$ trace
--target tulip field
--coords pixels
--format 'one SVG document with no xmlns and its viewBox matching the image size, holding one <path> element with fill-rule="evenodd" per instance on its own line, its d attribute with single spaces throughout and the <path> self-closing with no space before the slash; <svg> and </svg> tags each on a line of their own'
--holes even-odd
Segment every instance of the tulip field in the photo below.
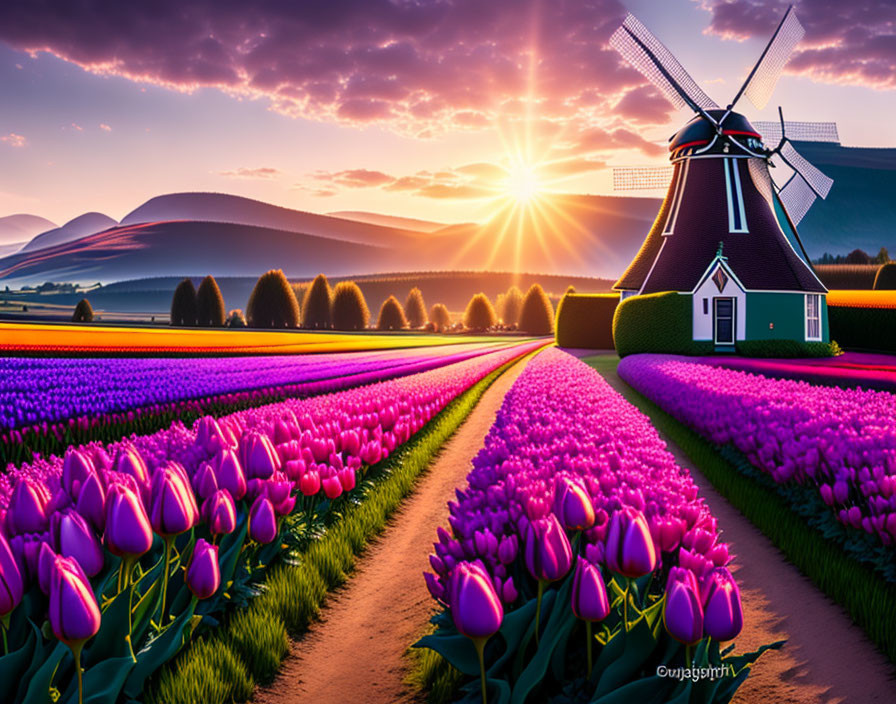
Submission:
<svg viewBox="0 0 896 704">
<path fill-rule="evenodd" d="M 0 463 L 26 460 L 34 450 L 43 454 L 62 451 L 70 444 L 96 440 L 111 441 L 133 432 L 145 433 L 165 426 L 177 419 L 192 420 L 204 413 L 219 413 L 293 397 L 310 396 L 433 369 L 484 354 L 508 344 L 492 342 L 331 354 L 286 356 L 175 358 L 0 358 Z"/>
<path fill-rule="evenodd" d="M 459 395 L 503 365 L 544 345 L 544 340 L 424 352 L 379 352 L 348 358 L 342 368 L 353 382 L 319 387 L 314 395 L 277 401 L 215 416 L 204 414 L 188 425 L 180 420 L 150 433 L 70 445 L 60 454 L 34 454 L 28 461 L 10 464 L 0 476 L 0 702 L 140 702 L 147 681 L 190 640 L 214 627 L 230 605 L 244 605 L 256 594 L 267 565 L 287 551 L 311 542 L 365 489 L 367 472 L 402 447 Z M 6 361 L 3 393 L 25 409 L 3 416 L 8 427 L 23 422 L 53 423 L 72 413 L 93 418 L 126 411 L 129 398 L 135 405 L 175 403 L 198 394 L 226 394 L 252 387 L 315 383 L 333 379 L 340 360 L 321 357 L 319 366 L 301 358 L 278 365 L 266 358 L 254 358 L 242 370 L 234 360 L 94 360 L 73 365 L 63 360 L 17 360 L 23 373 L 8 374 L 14 362 Z M 104 374 L 109 384 L 93 383 Z"/>
<path fill-rule="evenodd" d="M 439 529 L 425 580 L 431 594 L 445 609 L 433 619 L 437 630 L 415 645 L 436 651 L 461 672 L 474 678 L 466 687 L 471 699 L 495 702 L 545 701 L 562 695 L 562 701 L 621 702 L 642 701 L 727 702 L 748 673 L 750 664 L 773 643 L 752 653 L 733 656 L 719 644 L 736 638 L 744 622 L 738 587 L 728 567 L 731 557 L 691 477 L 677 465 L 647 417 L 628 403 L 591 368 L 559 350 L 549 349 L 532 359 L 508 393 L 467 480 L 449 506 L 448 527 Z M 657 666 L 717 668 L 725 674 L 706 683 L 657 676 Z"/>
</svg>

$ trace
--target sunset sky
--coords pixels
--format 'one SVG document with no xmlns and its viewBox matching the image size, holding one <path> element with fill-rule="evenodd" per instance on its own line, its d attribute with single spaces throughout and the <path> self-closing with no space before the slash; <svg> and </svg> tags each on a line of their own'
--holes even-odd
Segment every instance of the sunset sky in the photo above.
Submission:
<svg viewBox="0 0 896 704">
<path fill-rule="evenodd" d="M 93 209 L 118 219 L 153 195 L 190 190 L 230 192 L 313 212 L 365 210 L 451 222 L 487 219 L 496 194 L 538 189 L 578 193 L 610 193 L 610 165 L 663 164 L 666 138 L 690 116 L 674 110 L 608 47 L 606 40 L 631 10 L 673 51 L 702 87 L 723 106 L 732 98 L 787 6 L 756 0 L 572 1 L 550 0 L 456 0 L 452 2 L 345 0 L 289 2 L 91 2 L 11 0 L 0 4 L 0 216 L 23 211 L 61 222 Z M 761 114 L 745 101 L 738 106 L 752 119 L 774 119 L 779 103 L 790 120 L 836 121 L 845 145 L 896 146 L 896 15 L 891 0 L 804 0 L 795 6 L 807 33 L 768 107 Z"/>
</svg>

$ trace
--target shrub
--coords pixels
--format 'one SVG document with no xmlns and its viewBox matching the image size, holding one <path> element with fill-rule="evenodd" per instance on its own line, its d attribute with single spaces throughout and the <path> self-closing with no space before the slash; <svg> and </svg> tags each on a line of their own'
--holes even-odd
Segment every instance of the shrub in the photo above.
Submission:
<svg viewBox="0 0 896 704">
<path fill-rule="evenodd" d="M 896 290 L 896 262 L 892 262 L 881 265 L 876 274 L 873 286 L 874 290 Z"/>
<path fill-rule="evenodd" d="M 79 323 L 86 323 L 93 322 L 94 318 L 94 312 L 91 305 L 85 297 L 75 307 L 72 318 L 72 322 Z"/>
<path fill-rule="evenodd" d="M 297 328 L 299 323 L 299 307 L 292 288 L 281 270 L 271 270 L 260 277 L 250 296 L 247 308 L 248 323 L 251 327 L 264 328 Z"/>
<path fill-rule="evenodd" d="M 426 324 L 428 320 L 424 300 L 421 292 L 419 288 L 415 287 L 410 291 L 405 304 L 405 314 L 410 328 L 419 328 Z"/>
<path fill-rule="evenodd" d="M 430 320 L 437 332 L 442 332 L 448 328 L 451 324 L 450 314 L 447 308 L 444 304 L 439 303 L 434 305 L 430 313 Z"/>
<path fill-rule="evenodd" d="M 736 342 L 736 350 L 741 356 L 763 358 L 816 358 L 836 356 L 843 353 L 836 341 L 828 343 L 822 342 L 812 342 L 784 339 L 767 339 L 765 340 L 744 340 Z"/>
<path fill-rule="evenodd" d="M 864 251 L 860 249 L 855 249 L 848 254 L 845 258 L 845 264 L 863 264 L 867 265 L 872 263 L 872 258 Z"/>
<path fill-rule="evenodd" d="M 214 277 L 209 275 L 204 278 L 200 284 L 197 295 L 197 317 L 199 326 L 222 327 L 225 322 L 225 306 L 223 297 Z"/>
<path fill-rule="evenodd" d="M 473 296 L 468 305 L 464 314 L 464 324 L 466 328 L 473 330 L 485 330 L 494 326 L 497 321 L 495 312 L 490 300 L 484 293 L 478 293 Z"/>
<path fill-rule="evenodd" d="M 713 341 L 693 341 L 692 336 L 692 296 L 671 292 L 631 296 L 621 302 L 616 309 L 613 321 L 613 334 L 616 350 L 621 357 L 631 354 L 645 352 L 696 355 L 711 354 L 714 350 Z"/>
<path fill-rule="evenodd" d="M 523 304 L 523 294 L 517 286 L 513 285 L 508 290 L 504 296 L 500 310 L 500 314 L 502 321 L 505 325 L 518 325 Z"/>
<path fill-rule="evenodd" d="M 556 343 L 562 347 L 575 347 L 601 349 L 613 349 L 613 319 L 616 308 L 619 303 L 619 294 L 583 294 L 567 293 L 561 300 L 557 310 L 556 331 Z"/>
<path fill-rule="evenodd" d="M 403 310 L 400 303 L 394 296 L 391 296 L 384 301 L 380 310 L 377 325 L 377 330 L 399 330 L 407 327 L 407 321 Z"/>
<path fill-rule="evenodd" d="M 313 329 L 328 329 L 332 327 L 331 309 L 332 291 L 325 275 L 319 274 L 312 282 L 306 293 L 301 307 L 303 327 Z"/>
<path fill-rule="evenodd" d="M 198 321 L 197 292 L 191 279 L 185 278 L 179 283 L 174 292 L 171 307 L 171 324 L 177 326 L 196 326 Z"/>
<path fill-rule="evenodd" d="M 300 283 L 298 284 L 291 284 L 291 286 L 298 302 L 300 311 L 300 319 L 303 311 L 302 307 L 304 303 L 305 296 L 309 288 L 310 284 L 306 283 Z"/>
<path fill-rule="evenodd" d="M 532 335 L 547 335 L 553 332 L 554 311 L 549 299 L 539 284 L 533 284 L 527 292 L 522 304 L 518 326 L 520 330 Z"/>
<path fill-rule="evenodd" d="M 332 319 L 333 327 L 338 330 L 361 330 L 366 329 L 369 323 L 370 313 L 364 296 L 358 285 L 351 281 L 345 281 L 337 284 L 333 292 L 332 313 Z"/>
<path fill-rule="evenodd" d="M 225 325 L 230 328 L 247 328 L 247 322 L 242 310 L 240 309 L 233 309 L 228 315 Z"/>
<path fill-rule="evenodd" d="M 896 308 L 878 308 L 851 306 L 837 306 L 828 304 L 828 315 L 831 339 L 835 339 L 845 348 L 896 353 Z"/>
</svg>

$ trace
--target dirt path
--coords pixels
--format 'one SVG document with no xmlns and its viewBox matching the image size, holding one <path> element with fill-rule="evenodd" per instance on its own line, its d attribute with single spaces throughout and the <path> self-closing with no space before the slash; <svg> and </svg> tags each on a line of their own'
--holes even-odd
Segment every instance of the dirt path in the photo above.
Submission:
<svg viewBox="0 0 896 704">
<path fill-rule="evenodd" d="M 789 642 L 779 651 L 770 651 L 762 656 L 733 701 L 737 704 L 776 704 L 783 702 L 802 704 L 863 704 L 896 702 L 896 682 L 894 668 L 842 609 L 827 597 L 794 567 L 771 542 L 719 494 L 679 447 L 667 437 L 663 436 L 679 464 L 690 471 L 735 556 L 734 571 L 741 589 L 745 627 L 737 642 L 739 652 L 747 652 L 763 644 L 783 639 Z M 614 373 L 605 377 L 620 392 L 626 384 Z"/>
<path fill-rule="evenodd" d="M 454 498 L 454 488 L 461 486 L 506 394 L 525 365 L 518 363 L 499 377 L 486 392 L 453 437 L 445 445 L 427 474 L 419 480 L 414 492 L 394 516 L 386 530 L 366 551 L 346 585 L 331 596 L 319 622 L 315 623 L 305 637 L 295 643 L 274 684 L 257 693 L 254 701 L 271 704 L 363 702 L 367 704 L 396 704 L 414 701 L 414 695 L 403 683 L 409 665 L 403 654 L 425 627 L 436 608 L 423 582 L 422 571 L 429 569 L 428 558 L 437 527 L 447 522 L 446 502 Z"/>
</svg>

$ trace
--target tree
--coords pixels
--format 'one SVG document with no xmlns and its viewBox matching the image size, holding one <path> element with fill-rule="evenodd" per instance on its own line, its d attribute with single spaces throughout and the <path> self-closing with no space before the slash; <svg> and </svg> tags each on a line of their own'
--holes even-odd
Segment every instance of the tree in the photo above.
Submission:
<svg viewBox="0 0 896 704">
<path fill-rule="evenodd" d="M 170 320 L 172 325 L 179 326 L 196 326 L 198 321 L 197 293 L 192 280 L 188 278 L 184 278 L 178 285 L 175 290 L 172 299 Z"/>
<path fill-rule="evenodd" d="M 247 328 L 247 322 L 242 310 L 240 308 L 229 311 L 225 325 L 229 328 Z"/>
<path fill-rule="evenodd" d="M 890 260 L 890 256 L 886 247 L 882 246 L 879 251 L 879 252 L 875 258 L 875 263 L 882 264 L 887 264 Z"/>
<path fill-rule="evenodd" d="M 552 333 L 553 327 L 554 312 L 550 301 L 540 285 L 536 283 L 531 286 L 524 298 L 519 321 L 519 329 L 533 335 L 547 335 Z"/>
<path fill-rule="evenodd" d="M 260 328 L 296 328 L 299 324 L 299 307 L 292 288 L 282 270 L 270 270 L 259 278 L 250 296 L 247 307 L 248 326 Z"/>
<path fill-rule="evenodd" d="M 391 296 L 384 301 L 380 310 L 377 325 L 377 330 L 399 330 L 407 327 L 407 321 L 403 310 L 400 303 L 394 296 Z"/>
<path fill-rule="evenodd" d="M 439 303 L 434 305 L 430 313 L 430 320 L 433 324 L 436 332 L 441 332 L 447 329 L 451 323 L 449 311 L 444 304 Z"/>
<path fill-rule="evenodd" d="M 508 290 L 504 297 L 503 306 L 500 311 L 502 320 L 505 325 L 518 325 L 523 302 L 523 294 L 517 286 L 513 285 Z"/>
<path fill-rule="evenodd" d="M 485 330 L 494 326 L 497 322 L 497 318 L 491 302 L 487 296 L 483 293 L 478 293 L 473 296 L 468 304 L 464 316 L 464 324 L 468 329 L 475 330 Z"/>
<path fill-rule="evenodd" d="M 86 323 L 93 322 L 94 318 L 94 312 L 91 305 L 85 297 L 75 307 L 72 318 L 72 322 L 79 323 Z"/>
<path fill-rule="evenodd" d="M 313 329 L 328 329 L 332 327 L 331 307 L 332 291 L 325 275 L 319 274 L 312 282 L 305 295 L 302 305 L 302 321 L 303 327 Z"/>
<path fill-rule="evenodd" d="M 200 284 L 197 295 L 197 317 L 199 326 L 222 327 L 225 322 L 226 310 L 224 300 L 216 281 L 213 276 L 209 275 L 204 278 Z"/>
<path fill-rule="evenodd" d="M 299 305 L 300 313 L 300 318 L 302 313 L 302 308 L 305 296 L 310 286 L 310 283 L 295 283 L 291 285 Z"/>
<path fill-rule="evenodd" d="M 338 330 L 361 330 L 366 329 L 369 323 L 370 313 L 362 291 L 354 281 L 345 281 L 337 284 L 333 292 L 332 311 L 332 319 L 333 327 Z"/>
<path fill-rule="evenodd" d="M 864 264 L 866 265 L 872 263 L 871 258 L 867 253 L 860 249 L 855 249 L 845 257 L 845 264 Z"/>
<path fill-rule="evenodd" d="M 419 328 L 424 326 L 428 321 L 424 300 L 420 288 L 414 287 L 410 291 L 405 304 L 405 314 L 407 318 L 409 327 L 414 328 Z"/>
</svg>

